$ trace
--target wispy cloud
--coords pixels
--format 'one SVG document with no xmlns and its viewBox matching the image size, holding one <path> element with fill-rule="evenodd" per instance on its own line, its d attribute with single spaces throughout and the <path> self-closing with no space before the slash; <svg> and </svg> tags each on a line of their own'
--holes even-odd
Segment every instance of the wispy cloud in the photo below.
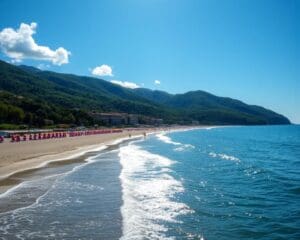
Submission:
<svg viewBox="0 0 300 240">
<path fill-rule="evenodd" d="M 124 81 L 114 80 L 109 81 L 114 84 L 115 84 L 119 85 L 123 87 L 133 89 L 141 87 L 135 83 L 131 82 Z"/>
<path fill-rule="evenodd" d="M 154 83 L 156 85 L 160 85 L 162 83 L 158 80 L 155 80 Z"/>
<path fill-rule="evenodd" d="M 48 46 L 42 46 L 37 44 L 32 36 L 36 33 L 37 23 L 33 22 L 30 25 L 25 23 L 21 23 L 19 28 L 15 30 L 12 28 L 4 28 L 0 33 L 0 48 L 5 55 L 12 59 L 12 62 L 19 62 L 25 59 L 31 59 L 49 61 L 56 65 L 60 65 L 65 64 L 69 62 L 69 56 L 71 53 L 64 48 L 60 47 L 55 50 L 51 50 Z"/>
<path fill-rule="evenodd" d="M 95 67 L 96 68 L 92 69 L 92 74 L 96 76 L 113 76 L 112 69 L 109 65 L 103 64 L 103 65 Z"/>
</svg>

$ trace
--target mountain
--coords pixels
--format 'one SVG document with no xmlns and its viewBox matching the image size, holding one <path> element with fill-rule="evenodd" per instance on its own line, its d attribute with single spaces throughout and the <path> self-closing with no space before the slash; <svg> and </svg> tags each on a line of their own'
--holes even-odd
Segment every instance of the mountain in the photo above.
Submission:
<svg viewBox="0 0 300 240">
<path fill-rule="evenodd" d="M 226 97 L 219 97 L 204 91 L 192 91 L 182 94 L 177 94 L 173 95 L 162 91 L 152 91 L 148 89 L 139 88 L 134 90 L 136 94 L 151 101 L 174 108 L 179 109 L 192 118 L 202 122 L 213 121 L 218 124 L 238 124 L 242 121 L 245 124 L 290 124 L 290 121 L 285 117 L 272 111 L 259 106 L 246 104 L 241 101 Z"/>
<path fill-rule="evenodd" d="M 91 116 L 90 112 L 119 112 L 137 114 L 155 118 L 162 118 L 165 123 L 177 123 L 186 124 L 197 121 L 204 124 L 290 124 L 289 120 L 285 117 L 274 112 L 261 107 L 248 105 L 240 101 L 228 98 L 218 97 L 202 91 L 196 91 L 173 95 L 162 91 L 154 91 L 142 88 L 134 89 L 125 88 L 97 78 L 79 76 L 71 74 L 65 74 L 47 71 L 42 71 L 36 68 L 22 65 L 17 66 L 0 61 L 0 124 L 22 124 L 41 127 L 47 125 L 65 124 L 84 125 L 100 124 Z"/>
</svg>

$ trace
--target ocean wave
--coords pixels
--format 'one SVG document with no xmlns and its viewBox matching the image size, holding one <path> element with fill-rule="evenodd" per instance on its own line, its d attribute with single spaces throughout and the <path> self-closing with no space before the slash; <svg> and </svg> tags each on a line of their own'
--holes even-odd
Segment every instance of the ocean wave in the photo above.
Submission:
<svg viewBox="0 0 300 240">
<path fill-rule="evenodd" d="M 175 194 L 183 192 L 184 189 L 180 181 L 176 180 L 169 174 L 170 170 L 166 171 L 171 165 L 175 163 L 173 160 L 146 151 L 135 145 L 128 145 L 120 149 L 119 155 L 122 168 L 120 176 L 123 192 L 123 205 L 121 209 L 123 220 L 123 235 L 121 239 L 170 239 L 174 238 L 167 238 L 164 234 L 168 229 L 164 223 L 178 222 L 177 217 L 192 212 L 186 204 L 174 201 L 172 198 Z"/>
<path fill-rule="evenodd" d="M 209 155 L 210 156 L 214 158 L 220 158 L 226 160 L 234 161 L 236 162 L 240 162 L 240 159 L 234 156 L 229 155 L 221 153 L 218 153 L 210 152 Z"/>
<path fill-rule="evenodd" d="M 180 151 L 178 152 L 183 151 L 184 151 L 188 149 L 193 149 L 196 147 L 190 144 L 181 144 L 181 146 L 174 148 L 174 151 Z"/>
<path fill-rule="evenodd" d="M 184 151 L 188 149 L 193 149 L 196 147 L 190 144 L 185 144 L 178 142 L 173 141 L 170 137 L 165 135 L 167 133 L 161 133 L 156 135 L 157 138 L 165 143 L 177 146 L 178 147 L 174 148 L 174 151 L 178 151 L 179 152 Z"/>
<path fill-rule="evenodd" d="M 170 137 L 166 136 L 165 133 L 159 133 L 161 134 L 157 134 L 156 137 L 160 140 L 168 144 L 177 145 L 182 145 L 181 143 L 173 141 Z"/>
</svg>

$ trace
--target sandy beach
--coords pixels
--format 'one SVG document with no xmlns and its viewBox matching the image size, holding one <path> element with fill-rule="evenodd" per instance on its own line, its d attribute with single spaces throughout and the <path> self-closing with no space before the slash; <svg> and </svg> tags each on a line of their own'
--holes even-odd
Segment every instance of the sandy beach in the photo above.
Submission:
<svg viewBox="0 0 300 240">
<path fill-rule="evenodd" d="M 142 136 L 144 132 L 148 133 L 156 131 L 154 130 L 146 130 L 142 129 L 140 130 L 129 131 L 125 130 L 120 133 L 114 133 L 95 135 L 62 138 L 37 141 L 31 141 L 12 143 L 8 140 L 0 144 L 0 181 L 7 178 L 13 174 L 26 170 L 41 167 L 51 161 L 56 161 L 74 158 L 86 152 L 96 150 L 108 144 L 112 144 L 115 140 L 129 137 L 129 133 L 133 137 L 138 136 Z"/>
<path fill-rule="evenodd" d="M 80 157 L 87 153 L 101 150 L 110 145 L 116 144 L 116 142 L 128 139 L 133 139 L 139 137 L 143 137 L 144 133 L 149 134 L 164 131 L 180 131 L 190 129 L 192 127 L 182 127 L 169 128 L 163 129 L 164 128 L 141 129 L 129 130 L 125 129 L 121 132 L 84 136 L 60 138 L 49 139 L 33 141 L 23 141 L 11 143 L 9 139 L 0 144 L 0 194 L 6 191 L 16 185 L 22 182 L 23 175 L 33 174 L 34 170 L 47 166 L 51 163 L 55 162 L 63 164 L 78 160 L 83 161 Z"/>
</svg>

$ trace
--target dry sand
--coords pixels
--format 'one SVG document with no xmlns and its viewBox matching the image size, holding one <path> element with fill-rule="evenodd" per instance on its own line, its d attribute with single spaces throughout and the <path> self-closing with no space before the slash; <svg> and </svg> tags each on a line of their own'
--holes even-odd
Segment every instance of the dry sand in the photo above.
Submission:
<svg viewBox="0 0 300 240">
<path fill-rule="evenodd" d="M 128 138 L 130 133 L 132 137 L 137 136 L 142 136 L 144 132 L 152 132 L 156 130 L 146 130 L 148 131 L 142 130 L 129 131 L 125 130 L 121 133 L 117 133 L 93 135 L 86 136 L 70 137 L 58 139 L 54 139 L 31 141 L 12 143 L 7 140 L 3 143 L 0 144 L 0 181 L 18 172 L 30 169 L 41 167 L 50 161 L 57 161 L 75 157 L 85 152 L 92 151 L 104 145 L 109 144 L 118 139 L 124 138 Z"/>
</svg>

